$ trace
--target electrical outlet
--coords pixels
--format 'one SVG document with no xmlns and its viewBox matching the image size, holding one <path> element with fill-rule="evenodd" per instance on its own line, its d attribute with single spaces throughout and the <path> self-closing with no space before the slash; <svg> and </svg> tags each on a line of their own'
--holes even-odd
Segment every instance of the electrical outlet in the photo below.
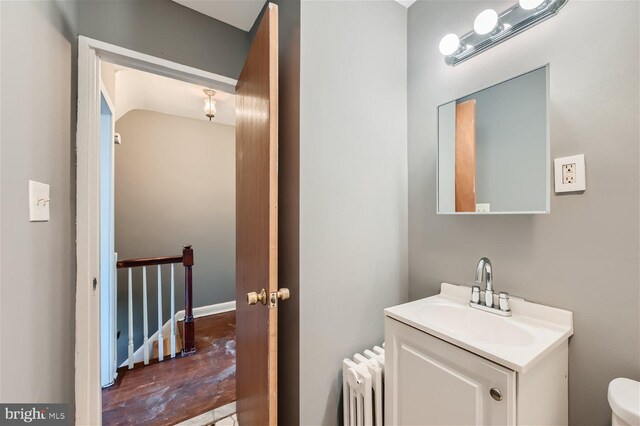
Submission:
<svg viewBox="0 0 640 426">
<path fill-rule="evenodd" d="M 569 164 L 563 164 L 562 167 L 562 183 L 565 184 L 571 184 L 575 182 L 576 178 L 576 163 L 571 163 Z"/>
<path fill-rule="evenodd" d="M 585 155 L 576 155 L 568 157 L 558 158 L 554 160 L 555 181 L 555 193 L 578 192 L 582 192 L 586 190 Z"/>
<path fill-rule="evenodd" d="M 479 213 L 490 213 L 490 203 L 477 203 L 476 206 L 476 212 Z"/>
</svg>

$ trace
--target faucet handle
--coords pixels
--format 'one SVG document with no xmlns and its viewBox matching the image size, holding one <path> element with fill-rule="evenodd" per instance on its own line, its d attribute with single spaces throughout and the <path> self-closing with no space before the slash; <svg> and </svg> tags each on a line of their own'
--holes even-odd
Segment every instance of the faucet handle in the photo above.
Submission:
<svg viewBox="0 0 640 426">
<path fill-rule="evenodd" d="M 493 300 L 494 293 L 492 289 L 485 289 L 484 292 L 485 298 L 484 302 L 485 306 L 489 307 L 490 308 L 494 307 L 494 298 Z"/>
<path fill-rule="evenodd" d="M 505 312 L 510 310 L 509 298 L 509 294 L 506 292 L 500 292 L 499 295 L 499 307 L 501 311 L 505 311 Z"/>
<path fill-rule="evenodd" d="M 473 286 L 472 289 L 471 298 L 471 302 L 474 303 L 479 304 L 480 302 L 480 287 L 478 286 Z"/>
</svg>

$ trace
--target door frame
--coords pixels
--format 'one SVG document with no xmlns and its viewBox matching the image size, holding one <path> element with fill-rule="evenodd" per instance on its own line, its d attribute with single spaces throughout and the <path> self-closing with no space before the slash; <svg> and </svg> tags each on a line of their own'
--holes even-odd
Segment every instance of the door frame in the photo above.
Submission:
<svg viewBox="0 0 640 426">
<path fill-rule="evenodd" d="M 115 172 L 114 168 L 115 150 L 115 143 L 114 139 L 115 131 L 115 106 L 101 78 L 100 83 L 100 94 L 104 99 L 111 113 L 111 122 L 110 145 L 111 155 L 109 163 L 110 170 L 109 175 L 109 196 L 110 200 L 109 205 L 109 250 L 108 257 L 100 252 L 100 259 L 101 265 L 106 259 L 109 265 L 108 289 L 109 297 L 109 311 L 112 313 L 117 306 L 117 293 L 115 271 L 117 259 L 114 258 L 115 249 L 114 224 L 114 182 Z M 103 379 L 101 376 L 101 385 L 105 387 L 113 384 L 117 375 L 117 359 L 113 359 L 117 354 L 117 341 L 116 337 L 117 319 L 115 315 L 109 315 L 110 323 L 106 331 L 111 336 L 110 341 L 110 350 L 108 354 L 109 358 L 108 366 L 109 374 L 114 373 L 111 381 L 107 384 L 103 384 Z M 100 319 L 101 323 L 100 336 L 102 345 L 105 330 L 103 329 L 102 316 L 103 300 L 99 299 L 101 307 Z M 103 348 L 101 347 L 100 353 L 101 375 L 104 371 Z M 101 133 L 100 147 L 101 153 L 104 147 Z M 100 246 L 103 246 L 103 236 L 100 234 Z M 103 281 L 99 280 L 101 291 Z M 100 164 L 103 164 L 103 158 L 100 158 Z M 100 298 L 104 297 L 101 293 Z M 102 229 L 102 222 L 100 226 Z"/>
<path fill-rule="evenodd" d="M 233 79 L 79 35 L 78 42 L 78 96 L 76 152 L 76 273 L 75 358 L 75 423 L 83 425 L 102 425 L 100 365 L 100 289 L 97 280 L 100 275 L 99 205 L 100 159 L 100 66 L 101 60 L 124 66 L 234 94 L 237 81 Z"/>
</svg>

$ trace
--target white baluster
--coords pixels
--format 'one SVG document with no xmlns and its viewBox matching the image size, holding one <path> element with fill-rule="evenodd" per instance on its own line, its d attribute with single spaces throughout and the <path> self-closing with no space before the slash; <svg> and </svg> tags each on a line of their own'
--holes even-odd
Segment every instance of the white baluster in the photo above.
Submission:
<svg viewBox="0 0 640 426">
<path fill-rule="evenodd" d="M 175 358 L 176 348 L 175 325 L 175 281 L 174 268 L 174 264 L 171 264 L 171 295 L 170 293 L 171 301 L 171 320 L 170 325 L 171 329 L 170 334 L 171 332 L 171 358 Z"/>
<path fill-rule="evenodd" d="M 157 282 L 158 290 L 157 288 L 158 302 L 158 360 L 163 362 L 164 354 L 164 346 L 162 328 L 163 328 L 162 315 L 162 294 L 161 271 L 161 265 L 157 265 Z"/>
<path fill-rule="evenodd" d="M 133 335 L 133 312 L 132 289 L 132 269 L 128 267 L 128 368 L 132 369 L 134 364 L 133 359 L 134 348 Z"/>
<path fill-rule="evenodd" d="M 143 269 L 143 344 L 144 364 L 147 365 L 149 364 L 149 357 L 148 334 L 148 320 L 147 297 L 147 282 L 146 265 Z"/>
</svg>

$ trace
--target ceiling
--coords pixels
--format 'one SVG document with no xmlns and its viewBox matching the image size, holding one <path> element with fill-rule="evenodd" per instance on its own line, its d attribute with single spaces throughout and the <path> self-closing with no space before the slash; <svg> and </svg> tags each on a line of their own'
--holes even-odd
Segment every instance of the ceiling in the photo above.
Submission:
<svg viewBox="0 0 640 426">
<path fill-rule="evenodd" d="M 173 1 L 201 13 L 246 31 L 250 30 L 267 0 L 173 0 Z"/>
<path fill-rule="evenodd" d="M 399 3 L 407 8 L 408 8 L 417 0 L 395 0 Z"/>
<path fill-rule="evenodd" d="M 252 27 L 267 0 L 173 0 L 173 1 L 203 14 L 241 29 L 248 32 Z M 416 0 L 395 0 L 408 9 Z"/>
<path fill-rule="evenodd" d="M 209 121 L 204 112 L 204 102 L 206 95 L 202 92 L 205 87 L 125 67 L 115 66 L 115 115 L 116 121 L 130 111 L 139 109 L 201 120 Z M 235 126 L 235 95 L 217 91 L 215 96 L 217 113 L 212 121 L 221 124 Z"/>
</svg>

